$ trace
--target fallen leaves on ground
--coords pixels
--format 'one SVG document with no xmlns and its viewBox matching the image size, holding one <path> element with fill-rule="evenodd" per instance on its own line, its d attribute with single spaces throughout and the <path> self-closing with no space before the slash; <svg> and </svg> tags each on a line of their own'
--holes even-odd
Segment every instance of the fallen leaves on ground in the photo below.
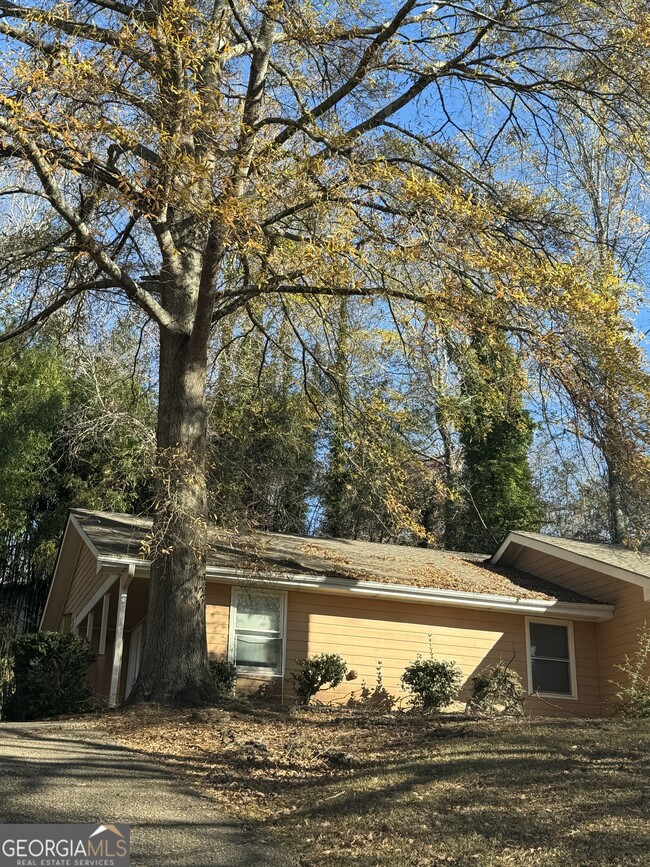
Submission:
<svg viewBox="0 0 650 867">
<path fill-rule="evenodd" d="M 412 713 L 369 713 L 338 708 L 271 709 L 241 701 L 191 712 L 142 705 L 98 716 L 91 724 L 103 728 L 120 742 L 157 758 L 247 824 L 282 845 L 302 867 L 353 865 L 398 867 L 477 864 L 482 865 L 647 865 L 650 861 L 650 833 L 647 821 L 650 793 L 648 746 L 650 727 L 649 721 L 597 720 L 476 720 L 457 717 L 433 717 Z"/>
</svg>

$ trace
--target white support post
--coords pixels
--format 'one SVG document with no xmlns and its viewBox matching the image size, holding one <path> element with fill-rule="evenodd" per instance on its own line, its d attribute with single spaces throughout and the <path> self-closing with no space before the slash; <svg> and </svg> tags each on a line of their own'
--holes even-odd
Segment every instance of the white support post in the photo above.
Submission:
<svg viewBox="0 0 650 867">
<path fill-rule="evenodd" d="M 103 599 L 101 623 L 99 646 L 98 651 L 98 655 L 102 656 L 105 655 L 109 612 L 110 604 L 110 592 L 104 595 Z"/>
<path fill-rule="evenodd" d="M 86 634 L 86 638 L 91 644 L 92 642 L 94 623 L 94 611 L 90 611 L 87 618 Z"/>
<path fill-rule="evenodd" d="M 128 589 L 135 572 L 135 565 L 131 564 L 120 578 L 118 593 L 118 602 L 115 635 L 112 673 L 109 697 L 109 707 L 115 707 L 117 703 L 123 651 L 123 638 Z"/>
</svg>

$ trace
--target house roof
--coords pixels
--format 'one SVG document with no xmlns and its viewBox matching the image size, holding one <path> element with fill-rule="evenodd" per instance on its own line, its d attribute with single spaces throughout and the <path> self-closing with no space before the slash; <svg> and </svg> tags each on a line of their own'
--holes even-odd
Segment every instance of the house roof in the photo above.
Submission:
<svg viewBox="0 0 650 867">
<path fill-rule="evenodd" d="M 368 582 L 522 599 L 598 604 L 592 599 L 550 582 L 509 567 L 491 565 L 482 554 L 468 554 L 431 549 L 317 537 L 264 533 L 235 533 L 212 528 L 210 532 L 210 550 L 208 556 L 208 570 L 236 569 L 256 574 L 313 575 L 361 584 Z M 146 561 L 146 541 L 152 526 L 150 519 L 118 514 L 75 510 L 70 514 L 100 558 Z"/>
<path fill-rule="evenodd" d="M 508 536 L 514 540 L 527 539 L 557 549 L 557 555 L 561 556 L 562 552 L 567 552 L 592 561 L 597 564 L 613 567 L 650 578 L 650 552 L 633 550 L 620 545 L 616 545 L 563 538 L 539 533 L 516 531 Z M 499 558 L 497 552 L 492 559 L 497 563 Z M 504 549 L 505 543 L 499 550 Z"/>
</svg>

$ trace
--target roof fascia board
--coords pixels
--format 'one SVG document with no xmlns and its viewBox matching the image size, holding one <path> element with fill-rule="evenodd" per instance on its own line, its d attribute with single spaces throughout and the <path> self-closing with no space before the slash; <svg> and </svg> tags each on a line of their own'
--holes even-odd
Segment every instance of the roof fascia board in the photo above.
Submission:
<svg viewBox="0 0 650 867">
<path fill-rule="evenodd" d="M 489 561 L 492 565 L 497 565 L 510 544 L 527 547 L 574 564 L 641 587 L 644 591 L 644 601 L 650 601 L 650 579 L 626 568 L 607 563 L 599 559 L 568 550 L 549 541 L 531 538 L 512 530 L 502 544 Z"/>
<path fill-rule="evenodd" d="M 82 524 L 77 519 L 75 515 L 71 512 L 69 522 L 72 523 L 95 558 L 97 562 L 97 571 L 99 571 L 99 563 L 101 556 L 99 551 L 88 535 L 85 531 Z"/>
<path fill-rule="evenodd" d="M 42 630 L 45 618 L 51 599 L 59 566 L 64 548 L 65 547 L 71 522 L 70 516 L 66 524 L 62 540 L 58 551 L 54 569 L 52 575 L 52 579 L 50 582 L 48 593 L 39 624 L 39 630 Z"/>
<path fill-rule="evenodd" d="M 117 555 L 98 555 L 97 560 L 97 572 L 104 570 L 116 570 L 119 572 L 125 568 L 134 567 L 136 577 L 148 577 L 151 566 L 151 561 Z"/>
<path fill-rule="evenodd" d="M 456 591 L 449 591 L 365 580 L 355 585 L 346 579 L 335 579 L 311 574 L 259 572 L 255 577 L 269 587 L 315 590 L 341 595 L 355 594 L 370 597 L 477 609 L 536 614 L 552 613 L 592 621 L 612 619 L 615 606 L 603 604 L 574 603 L 551 600 L 512 597 Z M 225 580 L 230 583 L 251 583 L 251 572 L 228 567 L 208 566 L 206 572 L 207 581 L 216 582 Z M 134 564 L 139 575 L 145 576 L 149 574 L 150 561 L 133 558 L 102 556 L 100 560 L 102 568 L 113 569 Z"/>
<path fill-rule="evenodd" d="M 352 585 L 345 579 L 340 580 L 311 575 L 260 573 L 258 577 L 266 586 L 320 591 L 343 595 L 349 594 L 427 604 L 435 604 L 476 609 L 539 614 L 550 613 L 567 615 L 574 619 L 607 620 L 613 618 L 614 606 L 604 604 L 574 603 L 552 600 L 521 598 L 456 591 L 451 591 L 367 581 Z M 208 567 L 207 574 L 208 580 L 216 581 L 225 579 L 233 583 L 245 583 L 251 581 L 250 573 L 225 567 Z"/>
</svg>

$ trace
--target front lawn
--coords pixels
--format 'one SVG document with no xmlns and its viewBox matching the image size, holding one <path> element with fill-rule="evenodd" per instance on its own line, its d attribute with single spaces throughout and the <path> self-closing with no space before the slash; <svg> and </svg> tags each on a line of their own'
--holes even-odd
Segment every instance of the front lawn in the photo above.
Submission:
<svg viewBox="0 0 650 867">
<path fill-rule="evenodd" d="M 557 720 L 483 721 L 429 718 L 407 714 L 375 715 L 333 710 L 269 711 L 234 703 L 229 709 L 186 712 L 140 707 L 105 715 L 97 723 L 123 743 L 159 757 L 264 836 L 286 848 L 287 862 L 312 867 L 347 865 L 393 865 L 399 867 L 446 865 L 641 865 L 650 865 L 650 760 L 648 756 L 650 721 L 592 720 Z"/>
</svg>

